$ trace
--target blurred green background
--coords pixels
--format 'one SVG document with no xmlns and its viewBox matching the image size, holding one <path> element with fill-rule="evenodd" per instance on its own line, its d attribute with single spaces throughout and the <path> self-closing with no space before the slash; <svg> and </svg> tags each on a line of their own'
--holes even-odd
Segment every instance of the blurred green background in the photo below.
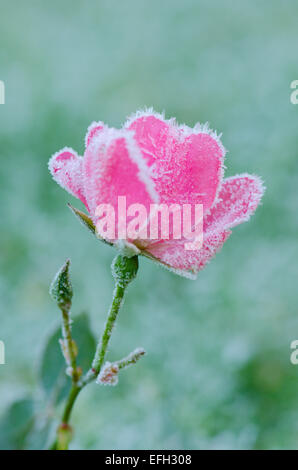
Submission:
<svg viewBox="0 0 298 470">
<path fill-rule="evenodd" d="M 100 335 L 113 288 L 110 266 L 114 251 L 96 241 L 77 221 L 65 205 L 68 201 L 82 209 L 82 205 L 54 183 L 47 170 L 47 162 L 52 153 L 67 145 L 82 153 L 86 127 L 94 120 L 102 120 L 112 126 L 120 126 L 129 114 L 147 105 L 190 125 L 208 120 L 211 127 L 223 133 L 223 142 L 228 150 L 226 176 L 248 171 L 264 178 L 267 189 L 262 205 L 250 222 L 236 228 L 223 249 L 194 282 L 180 278 L 142 259 L 138 277 L 130 288 L 112 339 L 108 359 L 116 360 L 140 345 L 149 353 L 138 365 L 122 373 L 117 387 L 89 386 L 80 396 L 73 415 L 73 423 L 76 430 L 72 448 L 143 449 L 266 449 L 298 447 L 298 367 L 290 363 L 290 342 L 298 337 L 298 222 L 297 211 L 298 155 L 297 145 L 298 107 L 290 103 L 290 82 L 298 78 L 297 61 L 297 1 L 169 0 L 159 1 L 127 0 L 51 1 L 1 2 L 0 32 L 0 78 L 6 85 L 6 104 L 0 106 L 0 135 L 1 269 L 0 286 L 1 308 L 0 338 L 6 345 L 6 364 L 0 366 L 0 432 L 0 446 L 38 447 L 44 445 L 33 436 L 18 438 L 18 425 L 24 434 L 31 411 L 30 399 L 34 396 L 36 412 L 60 417 L 61 409 L 52 410 L 41 386 L 38 371 L 48 335 L 59 325 L 59 313 L 48 293 L 48 286 L 54 274 L 67 257 L 71 258 L 74 289 L 73 316 L 87 311 L 94 334 Z M 12 441 L 7 434 L 7 426 L 11 426 Z"/>
</svg>

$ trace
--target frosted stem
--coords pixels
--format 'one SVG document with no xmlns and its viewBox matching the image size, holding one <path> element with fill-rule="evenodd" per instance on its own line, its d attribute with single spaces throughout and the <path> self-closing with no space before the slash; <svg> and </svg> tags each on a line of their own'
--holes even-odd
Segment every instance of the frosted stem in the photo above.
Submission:
<svg viewBox="0 0 298 470">
<path fill-rule="evenodd" d="M 119 312 L 122 305 L 126 288 L 131 281 L 135 278 L 138 270 L 138 260 L 137 256 L 129 258 L 119 254 L 113 261 L 112 266 L 112 273 L 115 280 L 115 287 L 112 302 L 109 311 L 103 334 L 98 344 L 92 364 L 90 369 L 81 381 L 74 381 L 65 405 L 61 422 L 57 431 L 57 438 L 50 449 L 67 449 L 70 439 L 71 429 L 69 423 L 72 410 L 78 396 L 82 389 L 89 383 L 96 379 L 104 362 L 111 334 Z M 69 311 L 63 311 L 63 329 L 70 352 L 73 344 L 71 334 L 70 326 Z M 75 354 L 69 356 L 71 360 L 71 364 L 75 365 L 76 370 Z M 67 432 L 67 440 L 65 437 Z"/>
<path fill-rule="evenodd" d="M 63 339 L 65 343 L 67 349 L 67 353 L 69 358 L 69 362 L 71 369 L 71 376 L 73 384 L 76 384 L 79 378 L 76 362 L 76 354 L 74 342 L 72 338 L 71 331 L 71 326 L 70 313 L 67 309 L 63 308 L 61 309 L 62 313 L 63 326 L 62 329 Z"/>
<path fill-rule="evenodd" d="M 88 383 L 95 379 L 98 375 L 104 362 L 109 342 L 112 332 L 114 326 L 124 298 L 125 288 L 117 284 L 116 285 L 113 294 L 113 299 L 109 311 L 103 334 L 98 344 L 91 368 L 84 379 L 84 383 Z"/>
</svg>

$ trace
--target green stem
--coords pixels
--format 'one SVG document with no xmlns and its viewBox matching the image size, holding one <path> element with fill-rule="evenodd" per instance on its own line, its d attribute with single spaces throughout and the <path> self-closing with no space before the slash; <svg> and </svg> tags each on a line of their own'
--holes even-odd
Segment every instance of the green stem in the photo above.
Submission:
<svg viewBox="0 0 298 470">
<path fill-rule="evenodd" d="M 69 441 L 67 433 L 71 434 L 71 429 L 68 423 L 70 419 L 71 413 L 77 398 L 82 389 L 88 384 L 97 378 L 104 363 L 111 335 L 119 312 L 122 305 L 126 288 L 131 281 L 135 278 L 138 268 L 138 261 L 137 257 L 131 258 L 127 258 L 119 254 L 113 261 L 112 270 L 115 281 L 115 286 L 111 305 L 109 310 L 107 319 L 102 336 L 98 344 L 91 368 L 80 382 L 77 376 L 73 377 L 73 384 L 66 402 L 62 417 L 61 423 L 57 432 L 57 439 L 50 449 L 67 449 Z M 69 355 L 72 369 L 77 373 L 75 354 L 72 341 L 69 317 L 69 312 L 62 309 L 63 317 L 63 328 L 69 351 Z"/>
<path fill-rule="evenodd" d="M 68 423 L 69 423 L 70 418 L 73 407 L 77 397 L 83 387 L 82 385 L 79 386 L 74 384 L 72 386 L 65 405 L 62 417 L 61 422 L 57 430 L 57 437 L 56 439 L 49 448 L 49 450 L 68 450 L 68 443 L 69 443 L 71 438 L 69 438 L 69 442 L 65 439 L 65 433 L 71 433 L 71 428 Z"/>
<path fill-rule="evenodd" d="M 91 368 L 82 383 L 86 384 L 95 379 L 98 375 L 104 363 L 105 358 L 109 342 L 112 332 L 114 326 L 119 312 L 123 302 L 125 291 L 125 287 L 116 284 L 113 294 L 113 299 L 109 311 L 103 334 L 98 344 L 97 348 L 92 364 Z"/>
<path fill-rule="evenodd" d="M 62 312 L 63 326 L 62 330 L 63 334 L 63 338 L 66 344 L 69 361 L 72 371 L 71 375 L 73 384 L 77 384 L 79 378 L 77 369 L 76 360 L 76 354 L 74 342 L 72 338 L 71 332 L 71 328 L 70 313 L 68 309 L 62 308 L 61 310 Z"/>
<path fill-rule="evenodd" d="M 73 385 L 71 389 L 66 403 L 62 417 L 62 423 L 64 424 L 68 424 L 70 418 L 71 412 L 77 397 L 83 387 L 81 386 L 77 386 Z"/>
<path fill-rule="evenodd" d="M 116 284 L 113 295 L 113 299 L 109 311 L 103 334 L 98 344 L 94 358 L 92 363 L 92 367 L 80 384 L 74 383 L 71 389 L 64 408 L 61 424 L 58 429 L 60 429 L 68 425 L 73 407 L 80 392 L 86 385 L 96 379 L 104 362 L 105 357 L 108 345 L 114 325 L 116 320 L 124 298 L 125 288 Z M 62 448 L 59 444 L 59 432 L 58 435 L 58 441 L 51 448 Z"/>
</svg>

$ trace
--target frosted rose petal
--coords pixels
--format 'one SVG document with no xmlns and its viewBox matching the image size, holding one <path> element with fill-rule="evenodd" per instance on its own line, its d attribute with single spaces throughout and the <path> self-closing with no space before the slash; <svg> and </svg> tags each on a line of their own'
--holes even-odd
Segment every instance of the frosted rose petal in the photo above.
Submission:
<svg viewBox="0 0 298 470">
<path fill-rule="evenodd" d="M 185 247 L 186 240 L 174 240 L 161 242 L 147 247 L 146 251 L 156 258 L 167 267 L 180 272 L 177 273 L 186 277 L 195 278 L 198 271 L 200 271 L 221 248 L 224 243 L 228 238 L 231 232 L 227 230 L 225 231 L 216 233 L 212 232 L 204 234 L 204 240 L 202 248 L 198 250 L 186 250 Z"/>
<path fill-rule="evenodd" d="M 219 201 L 217 205 L 213 207 L 209 215 L 204 220 L 204 225 L 205 229 L 220 230 L 231 228 L 243 222 L 247 221 L 256 209 L 264 193 L 264 188 L 261 179 L 255 176 L 244 174 L 225 179 L 223 183 L 219 196 Z"/>
<path fill-rule="evenodd" d="M 153 172 L 153 177 L 161 202 L 170 203 L 178 203 L 203 204 L 206 213 L 215 201 L 221 183 L 223 160 L 225 151 L 218 138 L 214 133 L 196 129 L 191 129 L 185 126 L 178 127 L 172 120 L 166 122 L 160 115 L 146 114 L 144 116 L 140 115 L 129 123 L 129 129 L 134 130 L 136 139 L 142 152 Z"/>
<path fill-rule="evenodd" d="M 128 131 L 118 131 L 114 129 L 102 130 L 86 149 L 84 160 L 85 191 L 91 215 L 96 222 L 95 211 L 99 204 L 111 204 L 117 215 L 118 209 L 118 196 L 126 196 L 126 203 L 127 207 L 133 203 L 143 204 L 149 212 L 149 204 L 157 201 L 157 197 L 148 167 L 147 167 L 142 155 L 134 141 L 132 134 Z"/>
<path fill-rule="evenodd" d="M 100 121 L 98 122 L 92 122 L 88 128 L 87 131 L 85 138 L 85 147 L 87 148 L 88 146 L 91 142 L 105 127 L 104 123 Z"/>
<path fill-rule="evenodd" d="M 54 179 L 60 186 L 79 199 L 87 206 L 83 184 L 83 160 L 72 148 L 65 147 L 65 148 L 54 154 L 49 162 L 49 169 Z"/>
</svg>

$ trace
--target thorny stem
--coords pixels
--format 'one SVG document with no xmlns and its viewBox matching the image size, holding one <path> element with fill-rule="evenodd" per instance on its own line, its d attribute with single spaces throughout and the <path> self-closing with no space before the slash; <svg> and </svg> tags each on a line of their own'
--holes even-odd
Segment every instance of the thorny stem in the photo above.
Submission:
<svg viewBox="0 0 298 470">
<path fill-rule="evenodd" d="M 61 430 L 70 430 L 69 423 L 70 418 L 73 407 L 79 394 L 84 387 L 91 382 L 96 379 L 103 365 L 112 331 L 114 326 L 119 312 L 122 305 L 126 288 L 130 281 L 133 280 L 137 273 L 138 263 L 137 256 L 135 261 L 134 272 L 129 272 L 131 269 L 130 265 L 131 263 L 129 259 L 120 255 L 114 259 L 114 268 L 116 265 L 116 274 L 113 273 L 115 280 L 115 286 L 111 305 L 108 314 L 103 334 L 98 344 L 92 364 L 90 369 L 81 381 L 74 381 L 65 405 L 60 426 L 58 428 L 57 439 L 50 449 L 62 449 L 66 450 L 68 446 L 66 444 L 66 449 L 59 444 Z M 70 332 L 70 326 L 69 322 L 65 322 L 64 327 L 66 333 Z M 121 263 L 119 268 L 117 262 L 120 258 Z M 70 360 L 75 360 L 75 356 Z"/>
</svg>

